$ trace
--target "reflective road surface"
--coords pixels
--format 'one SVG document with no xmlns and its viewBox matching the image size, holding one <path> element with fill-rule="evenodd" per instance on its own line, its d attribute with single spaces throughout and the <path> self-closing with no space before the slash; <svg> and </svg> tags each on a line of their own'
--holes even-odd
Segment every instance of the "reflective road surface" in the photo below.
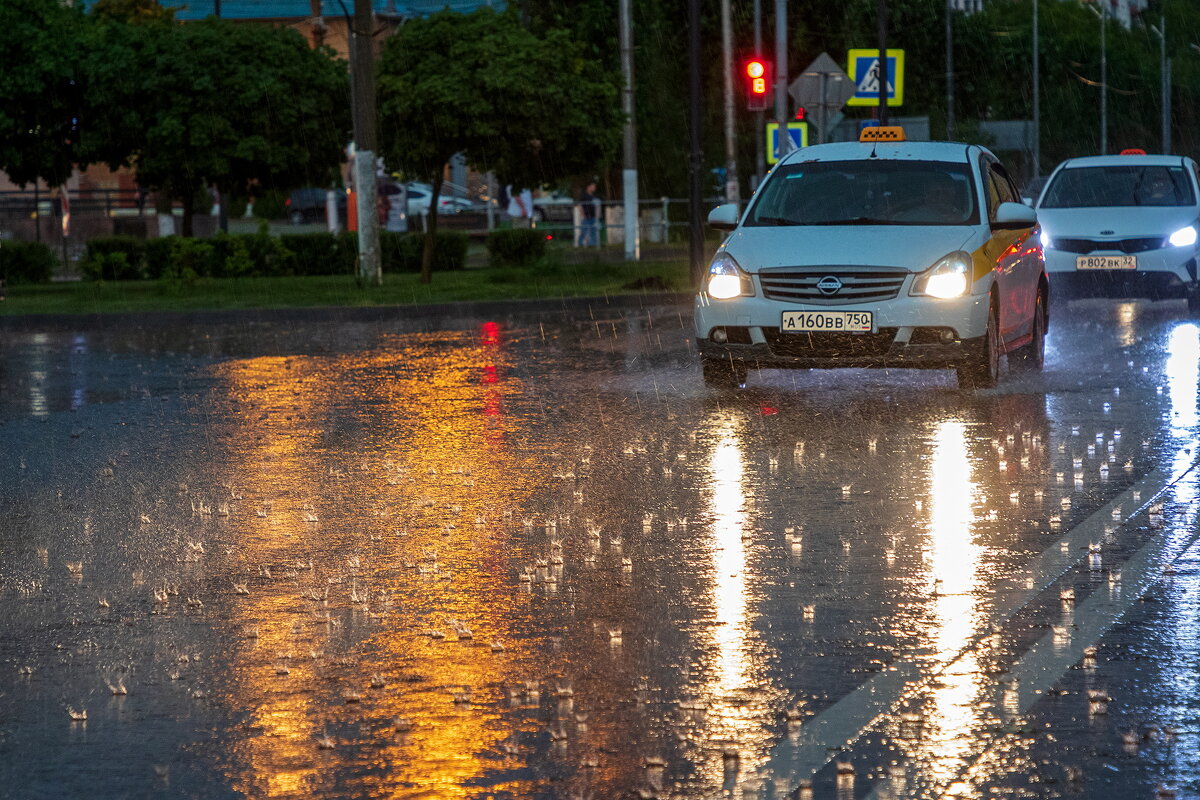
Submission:
<svg viewBox="0 0 1200 800">
<path fill-rule="evenodd" d="M 582 302 L 556 308 L 358 315 L 323 312 L 0 326 L 0 797 L 505 798 L 771 798 L 1196 797 L 1200 792 L 1200 559 L 1197 482 L 1200 328 L 1182 305 L 1091 301 L 1055 309 L 1043 375 L 1007 375 L 997 391 L 960 393 L 951 372 L 754 372 L 744 393 L 724 396 L 702 386 L 686 307 Z"/>
</svg>

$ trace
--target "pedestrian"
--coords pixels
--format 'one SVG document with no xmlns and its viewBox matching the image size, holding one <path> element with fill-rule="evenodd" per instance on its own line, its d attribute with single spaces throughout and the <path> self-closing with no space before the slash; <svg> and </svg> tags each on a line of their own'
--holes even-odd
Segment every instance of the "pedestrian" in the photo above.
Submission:
<svg viewBox="0 0 1200 800">
<path fill-rule="evenodd" d="M 595 195 L 596 183 L 591 180 L 585 187 L 580 199 L 581 211 L 581 223 L 579 239 L 577 246 L 581 247 L 594 246 L 598 244 L 598 229 L 597 208 L 599 198 Z"/>
</svg>

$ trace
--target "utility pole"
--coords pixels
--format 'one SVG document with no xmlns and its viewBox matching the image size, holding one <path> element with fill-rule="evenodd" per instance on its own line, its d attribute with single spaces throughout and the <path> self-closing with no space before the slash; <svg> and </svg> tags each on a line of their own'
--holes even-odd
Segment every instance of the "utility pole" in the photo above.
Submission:
<svg viewBox="0 0 1200 800">
<path fill-rule="evenodd" d="M 1032 178 L 1036 179 L 1040 174 L 1040 49 L 1038 0 L 1033 0 L 1032 41 L 1032 95 L 1033 101 L 1032 162 Z"/>
<path fill-rule="evenodd" d="M 775 0 L 775 45 L 776 67 L 775 106 L 775 117 L 779 125 L 777 158 L 781 158 L 792 150 L 792 138 L 787 128 L 788 122 L 787 95 L 788 73 L 787 19 L 787 0 Z"/>
<path fill-rule="evenodd" d="M 689 256 L 693 286 L 701 287 L 705 268 L 704 259 L 704 236 L 701 215 L 702 189 L 701 174 L 703 159 L 701 146 L 700 19 L 699 0 L 688 0 L 689 48 L 689 137 L 690 141 L 689 158 L 689 210 L 688 214 L 689 236 Z"/>
<path fill-rule="evenodd" d="M 725 171 L 725 200 L 729 203 L 740 204 L 739 183 L 737 173 L 734 104 L 732 34 L 730 8 L 730 0 L 721 0 L 722 43 L 723 63 L 724 99 Z"/>
<path fill-rule="evenodd" d="M 877 0 L 878 47 L 879 51 L 878 63 L 879 67 L 879 119 L 880 125 L 886 126 L 888 122 L 888 88 L 889 74 L 887 59 L 887 11 L 886 0 Z"/>
<path fill-rule="evenodd" d="M 953 0 L 946 0 L 945 17 L 945 55 L 946 71 L 945 75 L 946 87 L 946 140 L 954 141 L 955 119 L 953 81 L 953 39 L 952 22 Z"/>
<path fill-rule="evenodd" d="M 355 142 L 354 177 L 358 232 L 359 266 L 359 278 L 364 283 L 377 286 L 382 284 L 377 209 L 376 164 L 377 144 L 375 102 L 373 29 L 374 19 L 370 0 L 355 0 L 352 55 L 353 111 Z"/>
<path fill-rule="evenodd" d="M 1102 5 L 1100 8 L 1101 26 L 1101 131 L 1100 154 L 1106 156 L 1108 148 L 1107 105 L 1107 96 L 1108 92 L 1107 79 L 1106 32 L 1106 21 L 1107 15 Z"/>
<path fill-rule="evenodd" d="M 626 261 L 636 261 L 640 259 L 640 227 L 638 223 L 638 194 L 634 89 L 634 61 L 631 0 L 620 0 L 619 14 L 620 18 L 620 44 L 623 79 L 622 100 L 622 109 L 625 116 L 623 155 L 624 247 Z"/>
<path fill-rule="evenodd" d="M 756 144 L 756 154 L 754 182 L 751 190 L 756 190 L 765 172 L 764 133 L 764 111 L 755 111 L 755 121 L 754 136 Z M 754 54 L 756 58 L 763 58 L 762 23 L 762 0 L 754 0 L 753 5 L 754 31 Z"/>
<path fill-rule="evenodd" d="M 1161 26 L 1161 30 L 1151 25 L 1147 26 L 1160 38 L 1161 130 L 1162 153 L 1171 154 L 1171 104 L 1170 100 L 1171 72 L 1171 65 L 1166 53 L 1166 18 L 1164 10 Z"/>
</svg>

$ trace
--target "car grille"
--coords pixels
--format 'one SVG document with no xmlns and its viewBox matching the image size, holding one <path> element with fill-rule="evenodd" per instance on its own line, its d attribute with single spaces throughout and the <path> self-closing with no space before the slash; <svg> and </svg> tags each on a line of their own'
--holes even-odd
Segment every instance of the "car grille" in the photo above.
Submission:
<svg viewBox="0 0 1200 800">
<path fill-rule="evenodd" d="M 807 304 L 830 305 L 880 301 L 895 298 L 909 273 L 901 268 L 854 266 L 807 266 L 763 270 L 758 275 L 765 297 L 774 300 L 802 302 Z M 843 284 L 837 293 L 826 295 L 816 285 L 826 277 L 835 277 Z"/>
<path fill-rule="evenodd" d="M 875 333 L 781 333 L 778 327 L 762 327 L 763 334 L 774 355 L 796 357 L 835 358 L 848 358 L 882 356 L 888 353 L 895 338 L 897 327 L 882 327 Z"/>
<path fill-rule="evenodd" d="M 1098 240 L 1079 238 L 1064 238 L 1052 237 L 1051 248 L 1059 250 L 1079 254 L 1087 254 L 1098 251 L 1109 250 L 1118 250 L 1127 254 L 1131 254 L 1164 248 L 1166 246 L 1164 237 L 1134 238 L 1118 240 Z"/>
</svg>

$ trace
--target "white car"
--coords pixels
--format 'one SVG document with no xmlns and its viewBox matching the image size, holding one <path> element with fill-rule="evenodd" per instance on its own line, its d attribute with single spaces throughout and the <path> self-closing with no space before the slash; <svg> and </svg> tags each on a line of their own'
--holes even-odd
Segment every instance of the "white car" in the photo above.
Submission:
<svg viewBox="0 0 1200 800">
<path fill-rule="evenodd" d="M 1010 366 L 1034 370 L 1042 368 L 1048 317 L 1047 283 L 1034 211 L 1023 204 L 1005 169 L 991 152 L 979 146 L 944 142 L 906 142 L 901 127 L 865 128 L 859 142 L 826 144 L 798 149 L 780 161 L 756 192 L 740 218 L 735 204 L 719 206 L 708 215 L 711 226 L 731 231 L 713 259 L 695 301 L 695 331 L 706 383 L 729 388 L 744 385 L 748 368 L 879 367 L 955 368 L 961 387 L 988 387 L 998 380 L 1001 354 L 1008 353 Z"/>
<path fill-rule="evenodd" d="M 1037 205 L 1052 292 L 1058 298 L 1089 296 L 1160 299 L 1186 298 L 1191 312 L 1200 314 L 1200 283 L 1196 268 L 1200 254 L 1200 187 L 1197 183 L 1197 164 L 1187 157 L 1144 154 L 1140 151 L 1127 151 L 1121 155 L 1078 158 L 1065 161 L 1056 168 Z"/>
<path fill-rule="evenodd" d="M 432 191 L 432 186 L 420 184 L 409 184 L 407 188 L 407 205 L 409 217 L 429 214 Z M 474 209 L 474 204 L 468 199 L 439 194 L 439 214 L 455 214 Z"/>
</svg>

